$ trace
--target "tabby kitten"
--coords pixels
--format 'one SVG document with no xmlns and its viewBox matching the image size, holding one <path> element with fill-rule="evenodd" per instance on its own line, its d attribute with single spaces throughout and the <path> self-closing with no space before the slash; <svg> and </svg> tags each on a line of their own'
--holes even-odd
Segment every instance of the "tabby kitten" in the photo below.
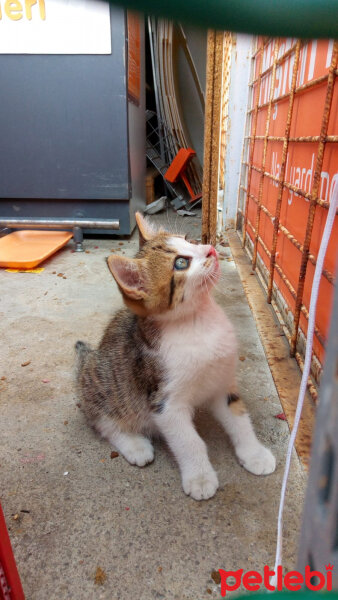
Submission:
<svg viewBox="0 0 338 600">
<path fill-rule="evenodd" d="M 276 462 L 271 452 L 258 441 L 243 403 L 236 393 L 236 380 L 237 344 L 233 327 L 209 293 L 218 279 L 220 269 L 216 250 L 210 245 L 191 244 L 182 237 L 160 230 L 154 230 L 138 212 L 136 216 L 140 234 L 141 248 L 134 259 L 113 255 L 108 258 L 108 266 L 116 281 L 127 307 L 118 311 L 107 327 L 98 349 L 94 350 L 82 342 L 75 344 L 79 359 L 77 379 L 84 411 L 90 424 L 104 437 L 132 464 L 143 466 L 154 460 L 154 450 L 150 439 L 151 433 L 158 432 L 165 438 L 176 458 L 180 469 L 184 492 L 196 500 L 207 499 L 214 495 L 218 487 L 217 475 L 209 461 L 206 446 L 195 429 L 193 419 L 195 408 L 203 404 L 207 406 L 229 435 L 240 464 L 256 475 L 273 473 Z"/>
</svg>

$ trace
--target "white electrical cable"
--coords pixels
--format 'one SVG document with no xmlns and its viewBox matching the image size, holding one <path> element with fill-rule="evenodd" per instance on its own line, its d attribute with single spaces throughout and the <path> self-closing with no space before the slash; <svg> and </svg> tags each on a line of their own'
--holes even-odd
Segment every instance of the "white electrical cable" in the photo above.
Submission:
<svg viewBox="0 0 338 600">
<path fill-rule="evenodd" d="M 334 188 L 318 254 L 312 287 L 310 304 L 305 358 L 294 423 L 288 446 L 284 473 L 281 492 L 278 518 L 277 537 L 274 575 L 271 579 L 271 585 L 276 585 L 277 579 L 277 567 L 282 564 L 282 554 L 283 514 L 286 490 L 287 485 L 294 442 L 296 437 L 306 391 L 308 378 L 310 371 L 315 320 L 316 308 L 320 283 L 323 267 L 324 260 L 335 218 L 336 211 L 338 207 L 338 181 Z"/>
</svg>

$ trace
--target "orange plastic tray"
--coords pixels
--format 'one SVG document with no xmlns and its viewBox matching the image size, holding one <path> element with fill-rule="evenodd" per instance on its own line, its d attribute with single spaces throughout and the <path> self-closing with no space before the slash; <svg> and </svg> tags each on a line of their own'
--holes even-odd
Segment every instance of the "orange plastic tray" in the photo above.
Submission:
<svg viewBox="0 0 338 600">
<path fill-rule="evenodd" d="M 21 230 L 9 234 L 0 239 L 0 267 L 15 268 L 23 268 L 30 269 L 35 267 L 49 257 L 66 244 L 72 238 L 73 234 L 69 232 L 60 231 L 32 230 Z"/>
</svg>

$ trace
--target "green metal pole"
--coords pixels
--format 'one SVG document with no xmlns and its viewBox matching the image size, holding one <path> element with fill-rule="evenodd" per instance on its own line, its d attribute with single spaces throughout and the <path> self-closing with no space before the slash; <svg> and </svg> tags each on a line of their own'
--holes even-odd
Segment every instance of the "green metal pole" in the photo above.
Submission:
<svg viewBox="0 0 338 600">
<path fill-rule="evenodd" d="M 205 28 L 266 35 L 271 36 L 282 36 L 302 38 L 338 38 L 338 0 L 175 0 L 115 0 L 111 3 L 148 14 L 187 23 Z"/>
</svg>

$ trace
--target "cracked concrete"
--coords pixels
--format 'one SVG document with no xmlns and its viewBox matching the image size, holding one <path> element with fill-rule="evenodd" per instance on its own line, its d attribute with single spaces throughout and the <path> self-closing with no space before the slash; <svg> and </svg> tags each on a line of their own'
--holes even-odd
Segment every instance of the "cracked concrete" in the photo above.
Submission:
<svg viewBox="0 0 338 600">
<path fill-rule="evenodd" d="M 97 343 L 110 316 L 121 304 L 121 299 L 104 259 L 112 250 L 132 256 L 138 247 L 136 234 L 130 239 L 85 239 L 86 253 L 74 253 L 72 241 L 44 264 L 44 271 L 38 274 L 0 272 L 1 361 L 0 378 L 1 435 L 0 440 L 1 500 L 27 600 L 126 600 L 136 596 L 141 600 L 199 600 L 203 598 L 220 598 L 220 588 L 210 576 L 218 568 L 262 571 L 265 564 L 273 566 L 279 496 L 289 432 L 287 422 L 274 418 L 282 410 L 250 309 L 228 248 L 222 262 L 223 278 L 216 296 L 236 327 L 240 343 L 239 381 L 241 394 L 247 404 L 260 439 L 271 447 L 277 458 L 277 471 L 269 477 L 255 477 L 240 467 L 223 432 L 202 410 L 198 415 L 197 426 L 208 445 L 211 460 L 219 475 L 220 487 L 215 497 L 206 502 L 196 502 L 183 494 L 178 469 L 163 442 L 155 441 L 155 462 L 144 469 L 130 466 L 121 456 L 111 459 L 111 448 L 88 428 L 78 407 L 73 381 L 74 343 L 78 338 Z M 298 459 L 294 455 L 285 516 L 284 549 L 284 568 L 294 568 L 305 478 Z M 169 214 L 170 227 L 198 238 L 200 223 L 199 217 L 184 220 Z M 102 584 L 95 583 L 97 566 L 107 575 Z M 164 221 L 161 214 L 153 220 Z"/>
</svg>

